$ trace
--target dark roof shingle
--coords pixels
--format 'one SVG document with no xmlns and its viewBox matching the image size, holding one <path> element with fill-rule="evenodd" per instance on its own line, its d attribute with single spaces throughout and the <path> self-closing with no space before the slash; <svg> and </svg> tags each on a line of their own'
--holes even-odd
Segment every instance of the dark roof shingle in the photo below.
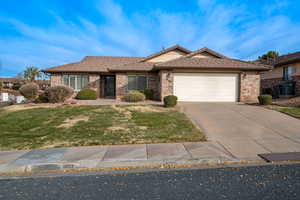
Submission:
<svg viewBox="0 0 300 200">
<path fill-rule="evenodd" d="M 121 57 L 101 56 L 86 56 L 84 59 L 79 62 L 72 63 L 49 68 L 41 71 L 46 72 L 108 72 L 108 68 L 115 67 L 122 65 L 131 63 L 135 63 L 139 61 L 144 58 L 138 57 Z"/>
<path fill-rule="evenodd" d="M 274 60 L 272 63 L 274 66 L 278 66 L 291 63 L 294 62 L 300 61 L 300 51 L 297 52 L 288 54 L 287 54 L 280 56 L 275 59 Z"/>
<path fill-rule="evenodd" d="M 270 66 L 243 61 L 234 59 L 222 58 L 223 59 L 215 58 L 189 58 L 183 57 L 174 60 L 162 63 L 160 63 L 155 65 L 155 69 L 159 69 L 178 68 L 199 68 L 210 69 L 214 68 L 219 69 L 231 69 L 252 70 L 269 70 L 271 66 Z"/>
</svg>

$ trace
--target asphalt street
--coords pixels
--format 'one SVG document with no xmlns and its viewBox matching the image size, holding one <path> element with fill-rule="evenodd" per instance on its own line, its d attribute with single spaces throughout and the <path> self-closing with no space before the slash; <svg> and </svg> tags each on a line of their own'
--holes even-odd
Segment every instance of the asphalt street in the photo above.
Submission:
<svg viewBox="0 0 300 200">
<path fill-rule="evenodd" d="M 286 164 L 282 165 L 271 165 L 240 167 L 206 168 L 208 169 L 191 168 L 172 170 L 154 170 L 118 172 L 102 172 L 52 175 L 47 175 L 46 177 L 32 176 L 24 178 L 5 178 L 0 180 L 0 199 L 11 199 L 15 200 L 24 199 L 40 199 L 44 200 L 51 199 L 59 200 L 92 199 L 164 199 L 180 200 L 185 199 L 241 199 L 245 200 L 252 199 L 300 199 L 300 164 Z"/>
</svg>

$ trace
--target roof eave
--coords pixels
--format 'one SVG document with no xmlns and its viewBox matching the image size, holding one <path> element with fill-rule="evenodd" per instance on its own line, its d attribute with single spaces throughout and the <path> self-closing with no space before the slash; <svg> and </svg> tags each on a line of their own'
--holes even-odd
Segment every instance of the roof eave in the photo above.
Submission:
<svg viewBox="0 0 300 200">
<path fill-rule="evenodd" d="M 233 70 L 250 71 L 267 71 L 271 70 L 268 68 L 244 68 L 228 67 L 210 67 L 194 66 L 157 66 L 153 69 L 161 70 L 166 69 L 214 69 L 223 70 L 221 69 L 229 70 Z"/>
</svg>

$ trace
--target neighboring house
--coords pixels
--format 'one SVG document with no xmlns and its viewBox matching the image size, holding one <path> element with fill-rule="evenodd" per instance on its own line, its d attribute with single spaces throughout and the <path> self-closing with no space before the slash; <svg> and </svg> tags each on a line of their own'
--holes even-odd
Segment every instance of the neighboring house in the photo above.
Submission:
<svg viewBox="0 0 300 200">
<path fill-rule="evenodd" d="M 270 69 L 268 65 L 257 64 L 229 58 L 207 48 L 203 48 L 193 52 L 178 45 L 176 45 L 146 57 L 117 57 L 95 56 L 88 56 L 79 62 L 72 63 L 46 69 L 41 71 L 51 74 L 51 86 L 64 84 L 73 88 L 77 91 L 88 86 L 97 90 L 99 98 L 114 98 L 121 99 L 128 91 L 135 90 L 141 90 L 148 88 L 154 90 L 156 99 L 162 100 L 164 96 L 170 95 L 174 95 L 178 96 L 179 101 L 206 101 L 215 102 L 256 101 L 257 97 L 260 93 L 260 73 Z"/>
<path fill-rule="evenodd" d="M 0 82 L 2 82 L 3 86 L 3 88 L 12 88 L 12 86 L 19 80 L 16 78 L 0 78 Z"/>
<path fill-rule="evenodd" d="M 262 79 L 261 83 L 263 92 L 268 93 L 272 90 L 281 96 L 289 96 L 300 95 L 300 52 L 293 53 L 284 55 L 278 57 L 269 63 L 274 66 L 274 70 L 264 72 L 262 75 Z"/>
</svg>

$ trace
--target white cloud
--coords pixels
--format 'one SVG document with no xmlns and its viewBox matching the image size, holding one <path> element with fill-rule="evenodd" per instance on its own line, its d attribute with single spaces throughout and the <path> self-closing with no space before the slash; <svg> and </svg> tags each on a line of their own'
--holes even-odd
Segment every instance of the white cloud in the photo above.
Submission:
<svg viewBox="0 0 300 200">
<path fill-rule="evenodd" d="M 0 18 L 0 23 L 12 25 L 20 36 L 0 38 L 0 59 L 2 63 L 2 69 L 0 69 L 0 75 L 15 73 L 22 71 L 27 65 L 35 65 L 42 68 L 77 61 L 87 55 L 112 55 L 135 56 L 146 56 L 161 48 L 176 44 L 180 44 L 193 50 L 206 46 L 226 55 L 246 59 L 253 59 L 268 50 L 276 50 L 284 53 L 296 50 L 300 43 L 300 26 L 286 16 L 274 15 L 275 10 L 288 5 L 276 1 L 263 9 L 263 13 L 256 13 L 250 12 L 246 3 L 233 4 L 229 5 L 221 4 L 216 1 L 198 0 L 199 12 L 189 13 L 177 13 L 158 10 L 153 10 L 145 14 L 138 11 L 134 13 L 125 13 L 122 6 L 111 0 L 105 0 L 98 3 L 95 8 L 99 13 L 99 19 L 95 18 L 91 21 L 81 15 L 72 21 L 68 21 L 60 17 L 58 13 L 50 12 L 54 20 L 53 24 L 46 27 L 33 26 L 13 18 Z"/>
</svg>

